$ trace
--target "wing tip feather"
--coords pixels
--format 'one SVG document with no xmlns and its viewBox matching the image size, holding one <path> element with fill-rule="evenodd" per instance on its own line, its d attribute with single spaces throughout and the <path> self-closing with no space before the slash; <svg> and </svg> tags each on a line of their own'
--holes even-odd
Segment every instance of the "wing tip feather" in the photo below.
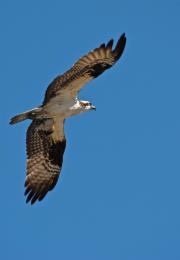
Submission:
<svg viewBox="0 0 180 260">
<path fill-rule="evenodd" d="M 110 39 L 106 46 L 107 49 L 111 49 L 112 51 L 112 48 L 114 41 L 113 39 Z"/>
<path fill-rule="evenodd" d="M 124 50 L 126 43 L 126 35 L 127 34 L 123 33 L 118 40 L 116 45 L 113 51 L 113 55 L 114 55 L 116 61 L 120 58 Z"/>
</svg>

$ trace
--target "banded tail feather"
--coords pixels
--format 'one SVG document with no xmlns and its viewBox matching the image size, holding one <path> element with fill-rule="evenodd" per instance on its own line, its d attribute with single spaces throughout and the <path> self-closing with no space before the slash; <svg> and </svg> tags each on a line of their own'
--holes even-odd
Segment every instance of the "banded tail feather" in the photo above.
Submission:
<svg viewBox="0 0 180 260">
<path fill-rule="evenodd" d="M 18 123 L 27 119 L 33 119 L 37 113 L 41 111 L 41 108 L 39 107 L 37 108 L 35 108 L 31 110 L 24 112 L 15 116 L 10 119 L 10 123 L 11 125 L 14 124 Z"/>
</svg>

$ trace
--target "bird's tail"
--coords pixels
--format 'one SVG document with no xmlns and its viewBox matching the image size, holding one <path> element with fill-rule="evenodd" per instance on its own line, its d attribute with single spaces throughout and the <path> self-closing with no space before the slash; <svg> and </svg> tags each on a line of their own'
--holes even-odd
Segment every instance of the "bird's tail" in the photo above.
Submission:
<svg viewBox="0 0 180 260">
<path fill-rule="evenodd" d="M 37 114 L 37 113 L 41 111 L 41 107 L 37 107 L 39 108 L 35 108 L 31 110 L 25 112 L 15 116 L 10 119 L 10 124 L 14 124 L 18 123 L 27 119 L 34 119 Z"/>
</svg>

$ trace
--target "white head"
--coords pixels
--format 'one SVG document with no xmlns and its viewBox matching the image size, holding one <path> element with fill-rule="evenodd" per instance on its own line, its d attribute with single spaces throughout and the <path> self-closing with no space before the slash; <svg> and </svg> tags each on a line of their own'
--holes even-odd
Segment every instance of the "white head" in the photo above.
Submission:
<svg viewBox="0 0 180 260">
<path fill-rule="evenodd" d="M 96 107 L 92 105 L 89 101 L 81 101 L 77 99 L 76 100 L 76 101 L 74 105 L 70 108 L 68 115 L 66 115 L 66 117 L 73 116 L 71 115 L 76 115 L 81 113 L 90 111 L 91 110 L 96 110 Z"/>
<path fill-rule="evenodd" d="M 91 102 L 87 101 L 79 101 L 79 104 L 81 108 L 82 112 L 86 112 L 90 110 L 96 110 L 96 107 L 91 104 Z"/>
</svg>

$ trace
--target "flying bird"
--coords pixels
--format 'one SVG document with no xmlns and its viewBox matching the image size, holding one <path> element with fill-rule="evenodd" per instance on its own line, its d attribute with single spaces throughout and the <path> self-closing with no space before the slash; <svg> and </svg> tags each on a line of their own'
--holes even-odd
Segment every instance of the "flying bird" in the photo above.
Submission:
<svg viewBox="0 0 180 260">
<path fill-rule="evenodd" d="M 38 107 L 15 116 L 10 119 L 10 124 L 15 124 L 27 119 L 33 120 L 27 130 L 26 139 L 27 163 L 27 170 L 25 184 L 25 196 L 27 196 L 26 202 L 35 203 L 37 200 L 40 201 L 45 197 L 47 193 L 55 187 L 59 177 L 63 162 L 63 156 L 66 145 L 66 140 L 64 132 L 64 124 L 66 118 L 85 112 L 97 109 L 88 101 L 78 100 L 77 95 L 81 88 L 90 81 L 95 78 L 114 65 L 118 61 L 122 54 L 126 43 L 126 38 L 125 34 L 122 34 L 113 50 L 113 38 L 105 45 L 104 43 L 81 58 L 67 71 L 63 74 L 56 77 L 48 87 L 46 91 L 43 103 Z"/>
</svg>

